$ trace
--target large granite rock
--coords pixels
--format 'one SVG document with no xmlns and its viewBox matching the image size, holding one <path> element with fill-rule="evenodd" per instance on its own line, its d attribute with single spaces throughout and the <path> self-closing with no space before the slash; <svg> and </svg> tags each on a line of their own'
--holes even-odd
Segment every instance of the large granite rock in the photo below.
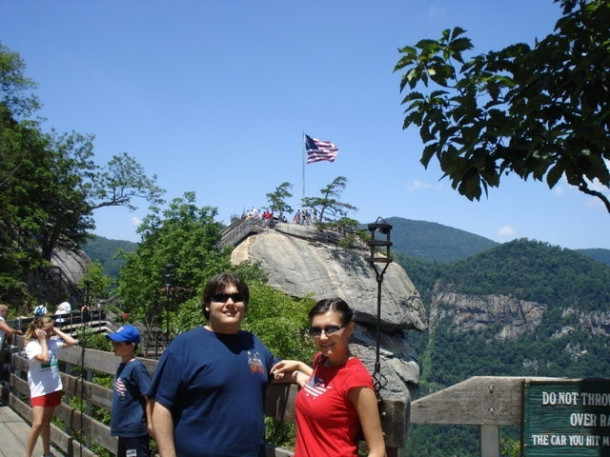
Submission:
<svg viewBox="0 0 610 457">
<path fill-rule="evenodd" d="M 376 358 L 378 285 L 376 272 L 366 259 L 370 254 L 368 250 L 348 250 L 331 243 L 320 242 L 319 231 L 312 227 L 295 226 L 287 224 L 278 224 L 275 229 L 269 229 L 249 236 L 236 246 L 231 257 L 232 263 L 238 264 L 244 261 L 258 261 L 269 276 L 269 285 L 295 297 L 311 296 L 316 299 L 338 296 L 346 300 L 355 311 L 355 321 L 359 323 L 353 339 L 352 352 L 363 360 L 372 373 Z M 385 398 L 410 400 L 411 392 L 419 383 L 419 367 L 416 361 L 416 354 L 406 339 L 406 330 L 424 331 L 427 325 L 425 309 L 418 292 L 404 270 L 397 263 L 391 263 L 383 275 L 381 292 L 380 335 L 381 394 Z"/>
</svg>

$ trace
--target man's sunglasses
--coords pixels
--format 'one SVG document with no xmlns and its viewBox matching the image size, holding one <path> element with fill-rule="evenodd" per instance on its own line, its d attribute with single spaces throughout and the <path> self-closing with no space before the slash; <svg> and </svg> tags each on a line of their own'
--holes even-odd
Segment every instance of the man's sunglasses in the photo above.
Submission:
<svg viewBox="0 0 610 457">
<path fill-rule="evenodd" d="M 218 293 L 220 294 L 216 294 L 212 295 L 211 300 L 215 302 L 222 303 L 226 303 L 229 299 L 230 298 L 233 302 L 237 303 L 238 302 L 243 302 L 245 298 L 243 293 L 236 293 L 230 294 Z"/>
<path fill-rule="evenodd" d="M 309 335 L 315 338 L 321 337 L 323 331 L 327 337 L 332 335 L 338 332 L 344 328 L 344 326 L 331 325 L 322 328 L 318 327 L 311 326 L 308 330 Z"/>
</svg>

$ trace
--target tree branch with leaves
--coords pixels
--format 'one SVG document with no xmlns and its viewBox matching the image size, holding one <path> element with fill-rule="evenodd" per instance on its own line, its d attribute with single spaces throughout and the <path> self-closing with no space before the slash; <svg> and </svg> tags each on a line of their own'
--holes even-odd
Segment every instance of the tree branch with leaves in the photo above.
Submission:
<svg viewBox="0 0 610 457">
<path fill-rule="evenodd" d="M 465 52 L 472 50 L 472 44 L 460 27 L 444 31 L 438 40 L 425 39 L 399 50 L 402 55 L 394 70 L 403 72 L 399 90 L 407 92 L 402 102 L 406 106 L 403 127 L 417 126 L 424 144 L 421 162 L 426 168 L 434 156 L 454 189 L 471 200 L 478 199 L 492 187 L 499 187 L 502 175 L 513 173 L 523 179 L 545 180 L 550 189 L 562 178 L 585 194 L 598 198 L 610 213 L 610 88 L 607 74 L 610 62 L 610 3 L 604 0 L 554 0 L 562 7 L 563 15 L 557 22 L 554 32 L 532 46 L 520 43 L 466 59 Z"/>
</svg>

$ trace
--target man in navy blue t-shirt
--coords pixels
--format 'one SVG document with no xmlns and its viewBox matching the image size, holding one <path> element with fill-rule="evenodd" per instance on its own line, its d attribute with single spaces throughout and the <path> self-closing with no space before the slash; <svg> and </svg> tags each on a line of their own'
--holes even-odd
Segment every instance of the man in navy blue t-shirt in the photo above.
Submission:
<svg viewBox="0 0 610 457">
<path fill-rule="evenodd" d="M 263 343 L 252 333 L 239 330 L 250 298 L 247 284 L 231 273 L 223 273 L 213 277 L 205 286 L 202 305 L 207 324 L 184 333 L 175 338 L 163 354 L 155 372 L 149 394 L 154 400 L 152 416 L 152 427 L 161 457 L 217 457 L 221 456 L 264 457 L 264 407 L 265 393 L 271 367 L 277 362 Z"/>
</svg>

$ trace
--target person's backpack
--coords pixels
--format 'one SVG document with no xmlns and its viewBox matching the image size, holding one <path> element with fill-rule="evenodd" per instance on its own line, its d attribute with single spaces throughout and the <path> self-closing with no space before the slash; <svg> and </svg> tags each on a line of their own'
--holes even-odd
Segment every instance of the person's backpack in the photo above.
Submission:
<svg viewBox="0 0 610 457">
<path fill-rule="evenodd" d="M 44 315 L 45 314 L 45 310 L 43 305 L 39 305 L 35 308 L 34 312 L 34 316 L 39 317 Z"/>
</svg>

